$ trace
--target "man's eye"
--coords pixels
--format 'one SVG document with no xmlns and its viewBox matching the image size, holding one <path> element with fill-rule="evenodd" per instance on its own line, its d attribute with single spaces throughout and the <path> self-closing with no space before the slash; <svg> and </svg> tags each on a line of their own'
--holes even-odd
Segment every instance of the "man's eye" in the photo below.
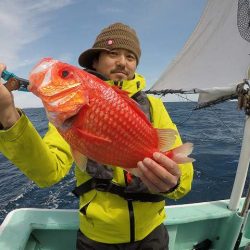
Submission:
<svg viewBox="0 0 250 250">
<path fill-rule="evenodd" d="M 109 54 L 111 56 L 117 56 L 118 54 L 118 53 L 114 51 L 110 51 Z"/>
<path fill-rule="evenodd" d="M 136 60 L 135 56 L 133 54 L 129 54 L 128 56 L 127 54 L 127 57 L 130 61 L 135 60 Z"/>
</svg>

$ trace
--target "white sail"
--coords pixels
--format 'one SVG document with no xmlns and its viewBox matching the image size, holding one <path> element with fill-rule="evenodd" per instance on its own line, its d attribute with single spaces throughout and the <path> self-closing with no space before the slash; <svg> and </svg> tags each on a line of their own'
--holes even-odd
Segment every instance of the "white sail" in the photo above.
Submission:
<svg viewBox="0 0 250 250">
<path fill-rule="evenodd" d="M 177 89 L 188 90 L 196 89 L 196 92 L 203 92 L 203 90 L 222 86 L 226 90 L 227 94 L 235 91 L 235 87 L 231 87 L 241 82 L 247 75 L 247 70 L 250 65 L 250 49 L 249 4 L 249 0 L 208 0 L 207 4 L 200 21 L 181 51 L 163 73 L 159 79 L 151 89 L 152 90 Z M 220 92 L 223 96 L 223 91 Z M 206 100 L 210 99 L 206 97 Z"/>
</svg>

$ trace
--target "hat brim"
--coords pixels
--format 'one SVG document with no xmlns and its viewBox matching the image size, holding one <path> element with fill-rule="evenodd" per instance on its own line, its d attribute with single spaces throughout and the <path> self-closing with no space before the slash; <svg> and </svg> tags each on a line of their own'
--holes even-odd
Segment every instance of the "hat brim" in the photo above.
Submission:
<svg viewBox="0 0 250 250">
<path fill-rule="evenodd" d="M 83 67 L 88 69 L 92 69 L 92 67 L 93 61 L 100 52 L 105 51 L 109 51 L 108 49 L 102 48 L 92 48 L 87 50 L 83 52 L 82 52 L 78 59 L 78 61 L 79 65 Z"/>
</svg>

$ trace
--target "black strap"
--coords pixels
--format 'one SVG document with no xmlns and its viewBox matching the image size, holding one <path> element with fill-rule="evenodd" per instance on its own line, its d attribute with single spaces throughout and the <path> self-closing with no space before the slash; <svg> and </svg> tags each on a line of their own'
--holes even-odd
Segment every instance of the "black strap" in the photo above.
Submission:
<svg viewBox="0 0 250 250">
<path fill-rule="evenodd" d="M 152 115 L 150 111 L 150 103 L 146 94 L 145 91 L 139 90 L 141 91 L 139 91 L 132 96 L 130 97 L 139 104 L 140 108 L 144 113 L 147 117 L 150 122 L 153 123 L 153 119 Z"/>
<path fill-rule="evenodd" d="M 112 182 L 111 180 L 107 179 L 106 180 L 102 179 L 95 178 L 91 178 L 91 179 L 77 187 L 72 191 L 77 197 L 79 197 L 85 193 L 93 189 L 95 189 L 99 191 L 108 192 L 115 194 L 120 196 L 126 200 L 131 201 L 154 202 L 157 202 L 165 200 L 164 196 L 155 194 L 145 193 L 140 193 L 128 192 L 127 188 L 125 187 L 120 186 Z"/>
</svg>

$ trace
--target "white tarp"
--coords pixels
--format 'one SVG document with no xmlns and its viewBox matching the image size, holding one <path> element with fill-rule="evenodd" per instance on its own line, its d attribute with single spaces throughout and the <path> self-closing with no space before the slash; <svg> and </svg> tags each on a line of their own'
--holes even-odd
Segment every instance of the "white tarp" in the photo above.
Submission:
<svg viewBox="0 0 250 250">
<path fill-rule="evenodd" d="M 197 26 L 181 51 L 169 66 L 163 73 L 151 90 L 174 89 L 181 89 L 186 90 L 195 89 L 204 89 L 216 87 L 228 87 L 242 82 L 247 76 L 247 70 L 250 65 L 250 43 L 241 37 L 237 25 L 237 20 L 238 0 L 209 0 L 202 16 Z M 249 0 L 240 0 L 244 9 L 249 4 Z M 243 20 L 242 27 L 246 28 L 249 20 Z M 248 14 L 244 12 L 243 15 Z"/>
</svg>

